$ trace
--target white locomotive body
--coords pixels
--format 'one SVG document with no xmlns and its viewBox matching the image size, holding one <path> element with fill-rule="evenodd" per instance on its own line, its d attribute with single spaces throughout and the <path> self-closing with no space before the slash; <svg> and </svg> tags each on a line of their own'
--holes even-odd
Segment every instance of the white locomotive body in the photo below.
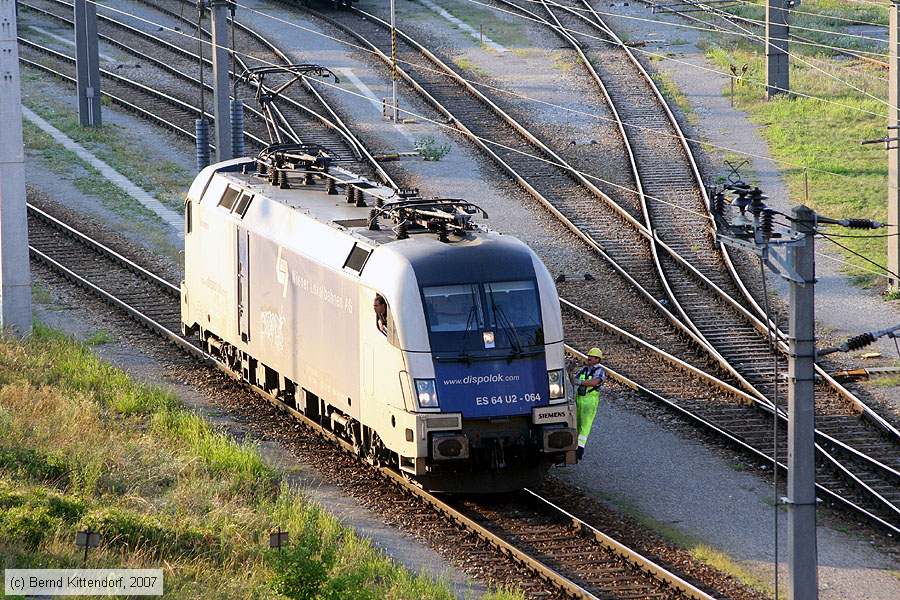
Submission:
<svg viewBox="0 0 900 600">
<path fill-rule="evenodd" d="M 237 374 L 352 442 L 361 454 L 396 467 L 435 492 L 499 492 L 536 484 L 551 464 L 574 462 L 574 408 L 564 371 L 563 333 L 557 292 L 549 273 L 533 251 L 514 238 L 465 224 L 448 235 L 446 228 L 408 230 L 404 222 L 399 236 L 385 224 L 372 226 L 370 209 L 380 197 L 403 215 L 453 209 L 437 202 L 437 210 L 424 199 L 397 199 L 395 192 L 337 169 L 260 176 L 255 159 L 238 159 L 205 168 L 194 181 L 185 204 L 185 279 L 182 285 L 182 318 L 184 333 L 198 336 L 205 349 Z M 387 308 L 377 313 L 372 304 L 385 302 Z"/>
</svg>

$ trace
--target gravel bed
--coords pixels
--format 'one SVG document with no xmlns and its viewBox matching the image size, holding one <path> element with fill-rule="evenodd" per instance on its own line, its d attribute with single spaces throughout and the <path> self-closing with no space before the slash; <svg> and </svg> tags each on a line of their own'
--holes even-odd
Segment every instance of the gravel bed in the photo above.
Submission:
<svg viewBox="0 0 900 600">
<path fill-rule="evenodd" d="M 203 367 L 141 328 L 135 328 L 132 321 L 114 312 L 92 296 L 67 284 L 61 285 L 60 277 L 38 266 L 35 273 L 37 281 L 61 291 L 64 304 L 77 305 L 104 315 L 99 321 L 112 332 L 115 338 L 137 349 L 150 360 L 162 363 L 170 380 L 182 385 L 189 385 L 209 395 L 213 404 L 243 425 L 251 439 L 276 442 L 297 457 L 300 462 L 312 465 L 328 480 L 333 481 L 346 493 L 382 516 L 386 523 L 425 542 L 461 570 L 476 579 L 493 585 L 516 584 L 527 590 L 528 597 L 539 597 L 550 591 L 529 572 L 466 533 L 389 482 L 374 474 L 370 468 L 292 421 L 266 401 L 248 392 L 241 386 L 219 372 Z M 144 257 L 141 265 L 151 268 L 162 266 L 146 258 L 146 252 L 135 253 L 132 243 L 96 225 L 82 222 L 76 217 L 73 226 L 87 230 L 100 241 L 129 256 Z M 608 523 L 622 523 L 622 516 L 611 512 L 595 501 L 585 498 L 579 505 L 579 510 L 594 509 L 596 515 L 607 515 L 603 521 L 589 520 L 595 526 L 604 530 Z M 619 540 L 632 547 L 651 547 L 652 534 L 632 522 L 629 536 Z M 731 589 L 731 585 L 718 574 L 710 572 L 696 579 L 713 589 Z M 58 215 L 60 211 L 49 198 L 41 198 L 42 207 Z M 551 486 L 570 495 L 569 488 L 556 480 Z M 486 554 L 491 561 L 482 560 Z"/>
</svg>

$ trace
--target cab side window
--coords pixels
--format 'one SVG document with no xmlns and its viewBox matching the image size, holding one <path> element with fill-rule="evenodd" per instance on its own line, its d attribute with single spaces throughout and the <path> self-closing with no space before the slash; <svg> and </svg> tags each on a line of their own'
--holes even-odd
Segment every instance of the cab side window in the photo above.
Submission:
<svg viewBox="0 0 900 600">
<path fill-rule="evenodd" d="M 389 307 L 384 297 L 377 293 L 373 301 L 374 321 L 374 325 L 383 336 L 393 345 L 399 347 L 395 324 Z"/>
</svg>

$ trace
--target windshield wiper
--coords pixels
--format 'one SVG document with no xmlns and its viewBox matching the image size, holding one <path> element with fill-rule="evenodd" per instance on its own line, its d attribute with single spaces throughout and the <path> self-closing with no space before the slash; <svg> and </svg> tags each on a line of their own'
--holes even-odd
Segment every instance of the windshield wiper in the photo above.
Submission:
<svg viewBox="0 0 900 600">
<path fill-rule="evenodd" d="M 514 350 L 514 355 L 519 355 L 523 353 L 523 348 L 516 329 L 511 323 L 501 308 L 497 306 L 491 292 L 491 305 L 495 315 L 498 317 L 498 322 L 501 326 L 506 334 Z"/>
<path fill-rule="evenodd" d="M 467 359 L 470 357 L 467 351 L 467 342 L 469 335 L 471 331 L 471 326 L 475 319 L 476 312 L 476 308 L 473 302 L 468 315 L 465 332 L 460 353 L 462 355 Z"/>
</svg>

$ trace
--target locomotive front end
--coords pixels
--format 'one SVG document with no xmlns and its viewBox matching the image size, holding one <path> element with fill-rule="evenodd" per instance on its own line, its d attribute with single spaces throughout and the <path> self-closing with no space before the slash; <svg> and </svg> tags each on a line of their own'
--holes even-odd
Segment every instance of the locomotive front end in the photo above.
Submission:
<svg viewBox="0 0 900 600">
<path fill-rule="evenodd" d="M 577 439 L 571 391 L 564 368 L 564 354 L 559 299 L 547 269 L 526 245 L 505 236 L 496 236 L 413 262 L 420 290 L 430 352 L 411 361 L 412 381 L 419 412 L 440 413 L 424 418 L 427 453 L 416 477 L 431 490 L 493 493 L 537 485 L 552 464 L 573 463 Z"/>
</svg>

